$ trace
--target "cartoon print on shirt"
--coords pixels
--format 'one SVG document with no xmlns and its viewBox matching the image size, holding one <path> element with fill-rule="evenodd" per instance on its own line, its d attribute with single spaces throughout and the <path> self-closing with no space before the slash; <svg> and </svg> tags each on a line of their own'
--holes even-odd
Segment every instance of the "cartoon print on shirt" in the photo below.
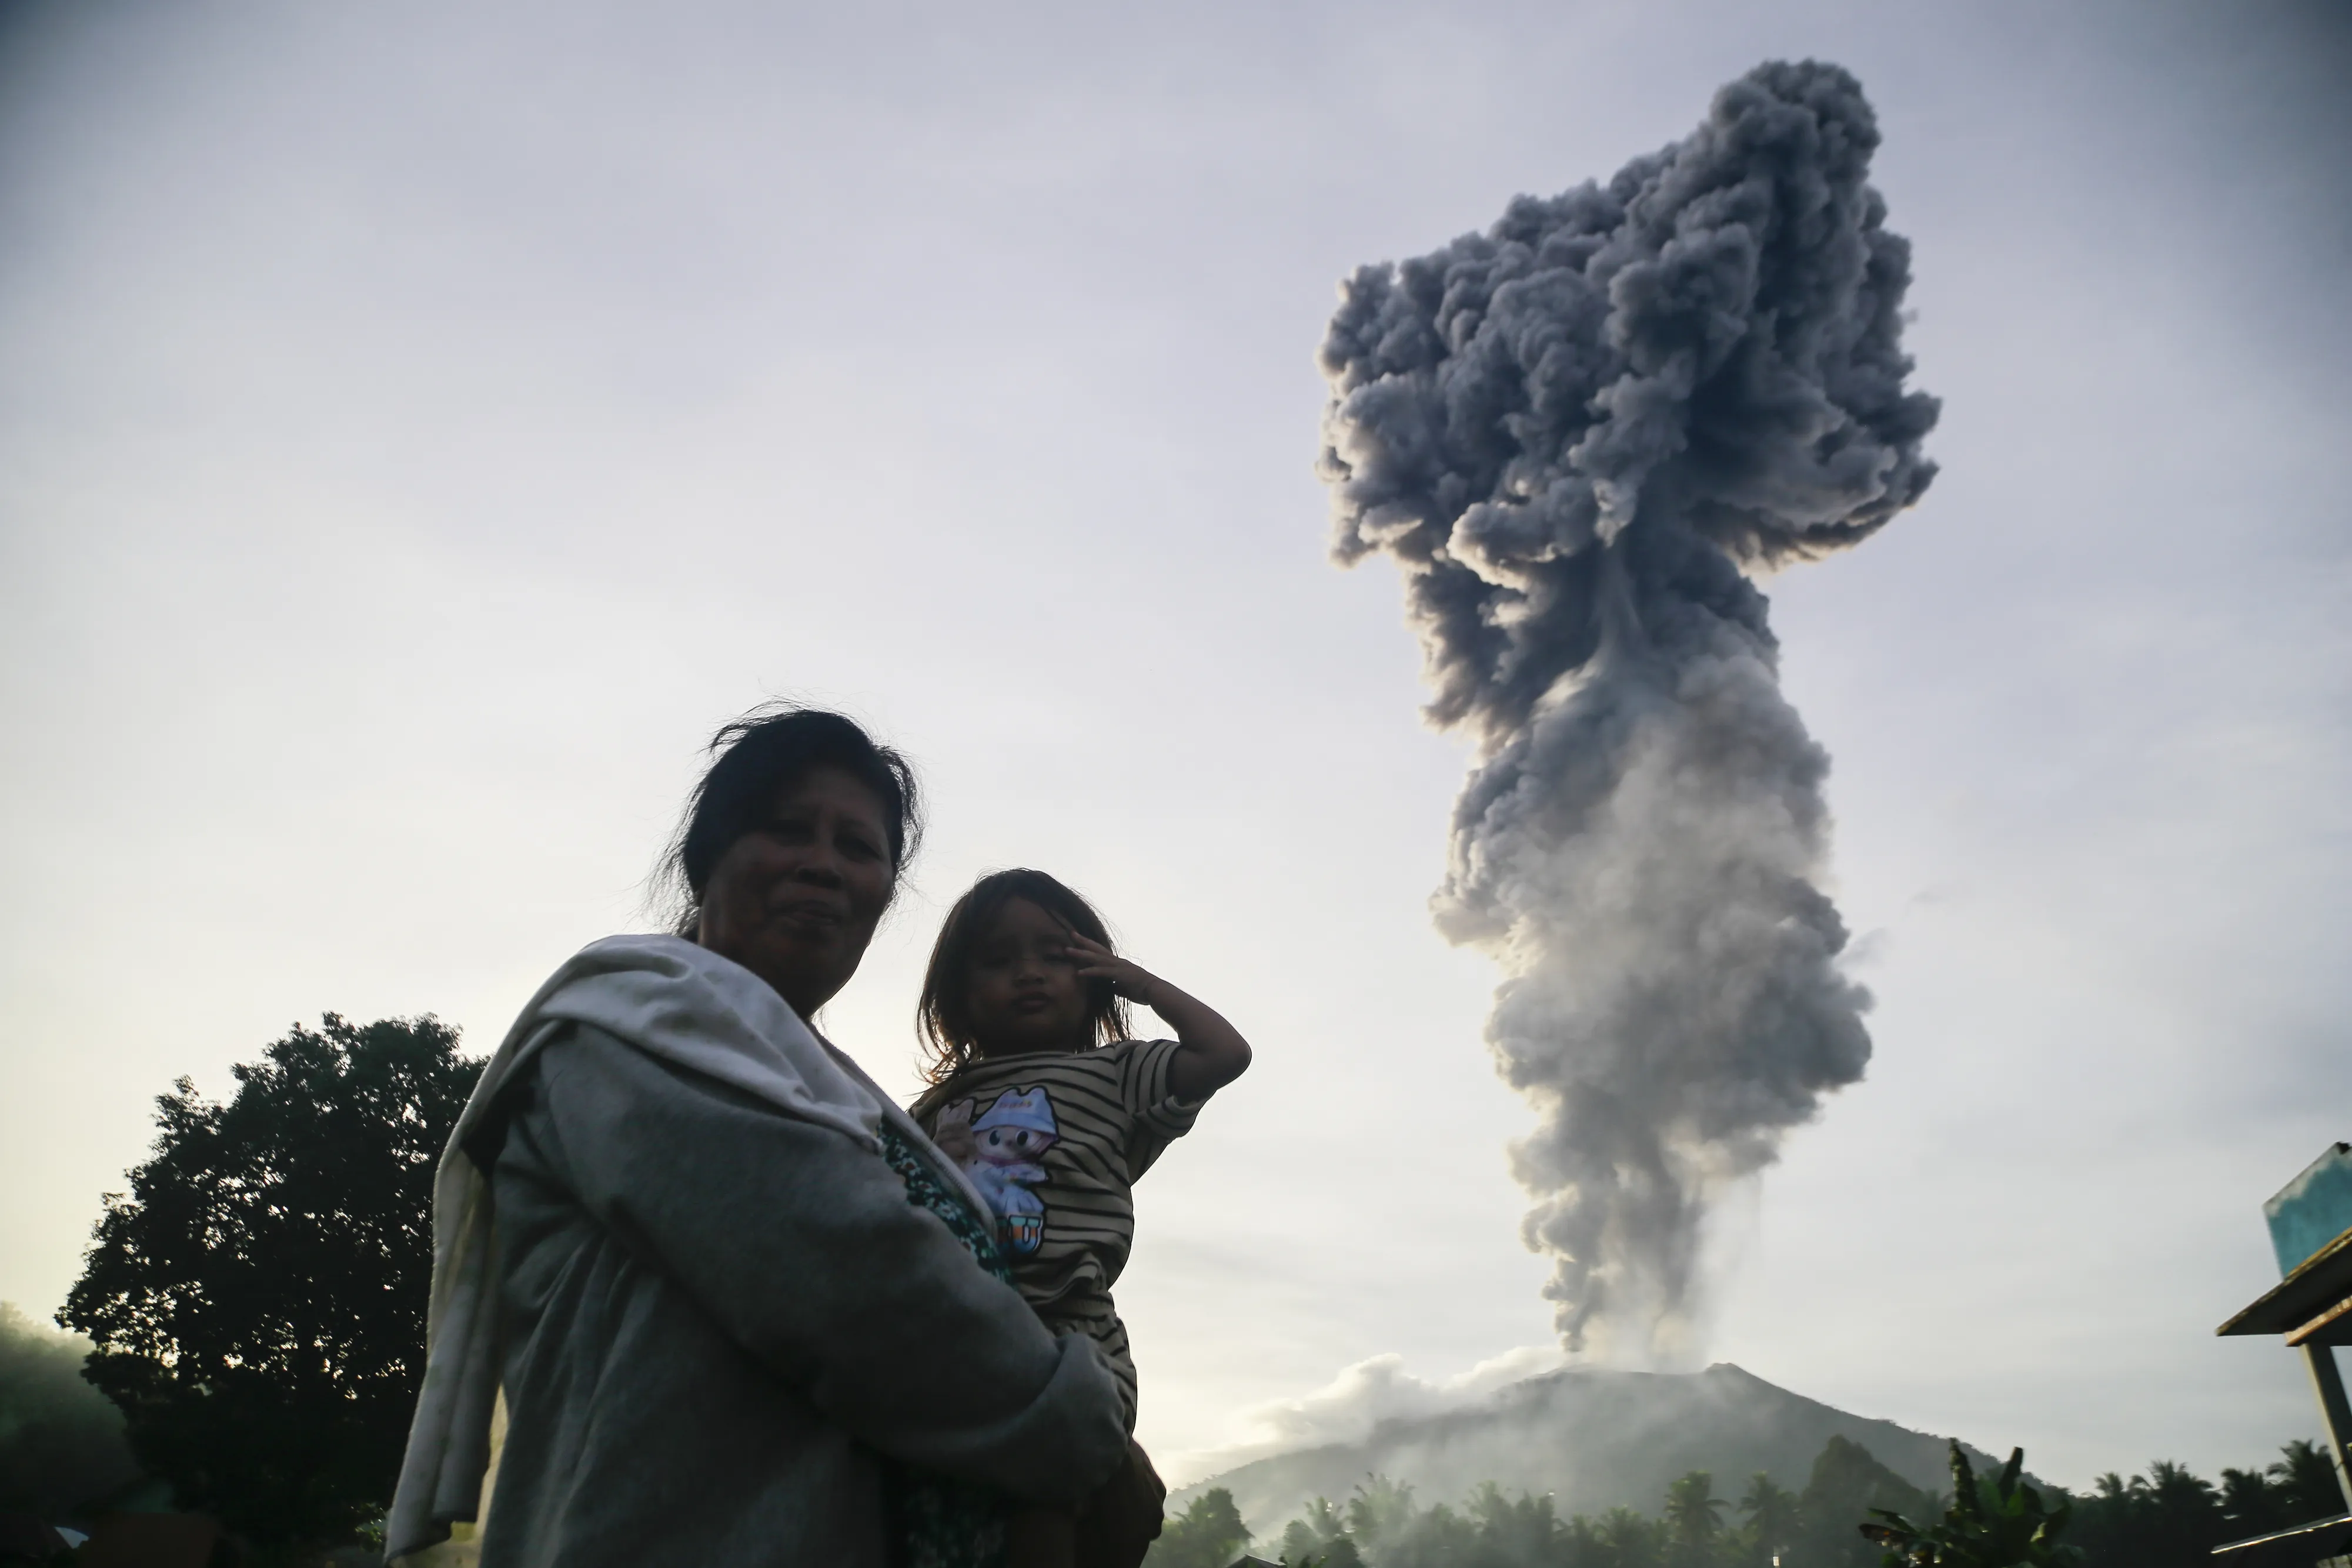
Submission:
<svg viewBox="0 0 2352 1568">
<path fill-rule="evenodd" d="M 976 1145 L 970 1124 L 977 1106 L 977 1101 L 964 1100 L 944 1105 L 939 1112 L 929 1131 L 933 1143 L 961 1167 L 969 1171 L 976 1158 Z"/>
<path fill-rule="evenodd" d="M 933 1134 L 934 1142 L 966 1171 L 998 1217 L 1003 1243 L 1012 1253 L 1035 1252 L 1044 1236 L 1045 1205 L 1031 1188 L 1050 1179 L 1039 1158 L 1060 1136 L 1047 1090 L 1042 1086 L 1031 1090 L 1007 1089 L 983 1112 L 977 1098 L 951 1103 L 940 1109 Z"/>
</svg>

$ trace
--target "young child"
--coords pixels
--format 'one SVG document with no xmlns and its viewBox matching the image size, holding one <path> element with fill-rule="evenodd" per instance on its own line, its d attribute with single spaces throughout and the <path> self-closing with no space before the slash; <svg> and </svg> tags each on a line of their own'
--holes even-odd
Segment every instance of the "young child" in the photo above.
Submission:
<svg viewBox="0 0 2352 1568">
<path fill-rule="evenodd" d="M 1205 1004 L 1113 953 L 1103 921 L 1080 895 L 1045 873 L 1021 868 L 983 876 L 950 911 L 929 965 L 919 1010 L 919 1028 L 932 1058 L 912 1114 L 970 1176 L 993 1208 L 1015 1285 L 1050 1329 L 1091 1336 L 1118 1379 L 1130 1432 L 1136 1416 L 1137 1375 L 1110 1291 L 1131 1250 L 1134 1184 L 1171 1140 L 1189 1131 L 1204 1100 L 1247 1068 L 1252 1049 L 1232 1025 Z M 1033 1510 L 1014 1517 L 1007 1534 L 1012 1568 L 1067 1568 L 1077 1553 L 1075 1521 L 1068 1515 Z M 1149 1007 L 1175 1030 L 1175 1040 L 1129 1039 L 1125 1000 Z"/>
</svg>

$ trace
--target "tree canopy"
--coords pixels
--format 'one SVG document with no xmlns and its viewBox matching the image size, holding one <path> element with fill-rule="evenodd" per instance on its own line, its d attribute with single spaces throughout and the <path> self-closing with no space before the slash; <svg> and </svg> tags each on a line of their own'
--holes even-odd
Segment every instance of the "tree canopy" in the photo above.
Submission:
<svg viewBox="0 0 2352 1568">
<path fill-rule="evenodd" d="M 1278 1534 L 1282 1562 L 1324 1568 L 1882 1568 L 1890 1563 L 1939 1568 L 2039 1563 L 2101 1568 L 2203 1568 L 2214 1545 L 2343 1511 L 2328 1455 L 2307 1441 L 2289 1444 L 2267 1469 L 2225 1471 L 2219 1490 L 2178 1464 L 2158 1461 L 2143 1476 L 2102 1478 L 2095 1493 L 2075 1496 L 2027 1480 L 2019 1453 L 1994 1475 L 1979 1475 L 1954 1444 L 1949 1496 L 1913 1487 L 1859 1444 L 1832 1436 L 1798 1493 L 1757 1472 L 1733 1506 L 1717 1497 L 1711 1474 L 1696 1470 L 1667 1485 L 1654 1516 L 1622 1505 L 1597 1516 L 1559 1517 L 1551 1497 L 1506 1493 L 1489 1480 L 1457 1505 L 1419 1506 L 1412 1487 L 1375 1474 L 1340 1503 L 1317 1498 Z M 1225 1490 L 1211 1490 L 1186 1514 L 1231 1521 L 1216 1531 L 1171 1529 L 1147 1560 L 1147 1568 L 1226 1568 L 1240 1552 L 1243 1524 Z"/>
<path fill-rule="evenodd" d="M 157 1101 L 159 1134 L 150 1159 L 130 1174 L 130 1193 L 108 1195 L 92 1247 L 60 1318 L 96 1342 L 84 1374 L 124 1412 L 133 1449 L 150 1472 L 170 1481 L 182 1506 L 212 1512 L 258 1544 L 334 1541 L 383 1511 L 394 1482 L 422 1364 L 431 1255 L 431 1188 L 437 1159 L 481 1067 L 457 1054 L 457 1032 L 430 1017 L 355 1025 L 330 1013 L 316 1030 L 299 1026 L 235 1073 L 239 1089 L 226 1104 L 203 1100 L 187 1078 Z"/>
<path fill-rule="evenodd" d="M 1247 1543 L 1251 1534 L 1241 1518 L 1230 1490 L 1216 1487 L 1193 1500 L 1182 1512 L 1165 1520 L 1160 1536 L 1154 1542 L 1147 1559 L 1153 1568 L 1228 1568 Z"/>
<path fill-rule="evenodd" d="M 1889 1568 L 2070 1568 L 2083 1560 L 2081 1550 L 2061 1540 L 2071 1518 L 2071 1501 L 2059 1490 L 2054 1507 L 2045 1505 L 2039 1490 L 2022 1480 L 2023 1450 L 2015 1448 L 1995 1479 L 1980 1481 L 1958 1442 L 1948 1444 L 1953 1498 L 1940 1521 L 1916 1523 L 1892 1511 L 1874 1511 L 1875 1521 L 1862 1524 L 1859 1531 L 1885 1551 L 1882 1562 Z"/>
</svg>

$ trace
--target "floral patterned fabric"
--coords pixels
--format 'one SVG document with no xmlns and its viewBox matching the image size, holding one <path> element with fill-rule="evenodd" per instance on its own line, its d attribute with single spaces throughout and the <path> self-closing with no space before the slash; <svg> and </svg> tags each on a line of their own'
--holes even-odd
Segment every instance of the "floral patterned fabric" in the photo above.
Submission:
<svg viewBox="0 0 2352 1568">
<path fill-rule="evenodd" d="M 1003 1568 L 1006 1498 L 991 1487 L 885 1460 L 885 1494 L 892 1535 L 893 1568 Z M 885 1121 L 879 1134 L 886 1159 L 905 1184 L 909 1204 L 936 1215 L 988 1273 L 1010 1284 L 1011 1272 L 994 1239 L 992 1224 L 941 1177 L 903 1135 Z"/>
</svg>

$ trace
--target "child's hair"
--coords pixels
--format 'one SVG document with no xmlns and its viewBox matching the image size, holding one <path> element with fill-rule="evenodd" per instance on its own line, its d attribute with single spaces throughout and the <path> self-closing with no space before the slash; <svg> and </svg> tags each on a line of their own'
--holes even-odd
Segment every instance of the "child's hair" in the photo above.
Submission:
<svg viewBox="0 0 2352 1568">
<path fill-rule="evenodd" d="M 949 911 L 930 957 L 918 1006 L 918 1033 L 930 1059 L 921 1066 L 926 1083 L 941 1085 L 971 1061 L 976 1047 L 970 1014 L 971 975 L 976 948 L 1002 910 L 1013 900 L 1027 900 L 1079 934 L 1110 948 L 1112 942 L 1101 917 L 1082 896 L 1046 873 L 1017 867 L 983 875 Z M 1108 978 L 1090 977 L 1085 981 L 1088 1022 L 1095 1044 L 1125 1038 L 1129 1029 L 1126 1008 Z"/>
</svg>

